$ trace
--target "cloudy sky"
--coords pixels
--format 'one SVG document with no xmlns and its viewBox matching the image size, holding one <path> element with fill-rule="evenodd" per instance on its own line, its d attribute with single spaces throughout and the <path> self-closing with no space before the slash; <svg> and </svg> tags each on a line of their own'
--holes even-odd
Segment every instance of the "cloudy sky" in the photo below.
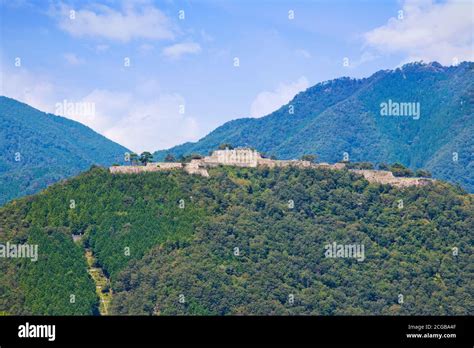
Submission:
<svg viewBox="0 0 474 348">
<path fill-rule="evenodd" d="M 58 106 L 66 101 L 75 105 L 94 105 L 93 113 L 75 109 L 65 115 L 86 125 L 113 140 L 135 151 L 164 149 L 187 141 L 195 141 L 226 121 L 242 117 L 262 117 L 286 103 L 297 93 L 319 82 L 343 76 L 365 77 L 380 69 L 394 68 L 410 61 L 437 61 L 447 66 L 466 60 L 473 61 L 473 30 L 474 6 L 472 1 L 378 0 L 367 1 L 267 0 L 212 0 L 180 1 L 123 0 L 113 1 L 0 0 L 1 12 L 0 94 L 20 100 L 46 112 L 59 113 Z"/>
</svg>

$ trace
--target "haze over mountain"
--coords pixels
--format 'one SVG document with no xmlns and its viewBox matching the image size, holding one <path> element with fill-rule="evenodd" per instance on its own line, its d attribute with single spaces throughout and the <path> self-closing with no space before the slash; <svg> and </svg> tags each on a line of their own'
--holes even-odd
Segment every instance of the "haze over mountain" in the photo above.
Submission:
<svg viewBox="0 0 474 348">
<path fill-rule="evenodd" d="M 0 96 L 0 205 L 11 199 L 24 195 L 36 193 L 50 184 L 88 169 L 92 164 L 107 165 L 122 162 L 126 148 L 108 139 L 82 124 L 63 117 L 45 113 L 13 99 Z"/>
<path fill-rule="evenodd" d="M 473 62 L 464 62 L 456 66 L 445 67 L 435 62 L 429 64 L 411 63 L 394 70 L 382 70 L 365 79 L 340 78 L 318 84 L 297 95 L 286 105 L 267 116 L 260 118 L 242 118 L 225 123 L 195 143 L 187 143 L 154 153 L 156 159 L 163 159 L 169 152 L 176 157 L 194 153 L 206 155 L 222 143 L 229 143 L 235 146 L 251 146 L 269 155 L 274 155 L 282 159 L 298 158 L 305 154 L 316 153 L 319 161 L 332 162 L 341 161 L 346 152 L 351 161 L 366 161 L 382 163 L 400 162 L 413 169 L 424 168 L 432 172 L 435 177 L 458 183 L 470 191 L 474 192 L 474 81 Z M 381 115 L 383 102 L 392 106 L 397 103 L 408 103 L 419 108 L 419 115 L 412 114 L 401 116 Z"/>
</svg>

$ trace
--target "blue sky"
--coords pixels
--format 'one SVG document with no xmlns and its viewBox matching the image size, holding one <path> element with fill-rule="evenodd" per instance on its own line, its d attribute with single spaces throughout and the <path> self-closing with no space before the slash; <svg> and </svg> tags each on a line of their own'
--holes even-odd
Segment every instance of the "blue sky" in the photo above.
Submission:
<svg viewBox="0 0 474 348">
<path fill-rule="evenodd" d="M 343 76 L 365 77 L 381 69 L 390 69 L 414 60 L 438 61 L 448 66 L 464 60 L 473 60 L 473 3 L 469 1 L 446 1 L 436 2 L 421 0 L 397 1 L 323 1 L 249 0 L 153 1 L 144 0 L 102 1 L 53 1 L 1 0 L 1 94 L 21 100 L 44 111 L 60 114 L 83 123 L 109 138 L 137 151 L 162 149 L 187 141 L 195 141 L 226 121 L 242 117 L 262 117 L 286 103 L 297 93 L 319 82 Z M 66 111 L 58 108 L 66 101 L 78 105 L 95 105 L 92 113 L 77 109 Z"/>
</svg>

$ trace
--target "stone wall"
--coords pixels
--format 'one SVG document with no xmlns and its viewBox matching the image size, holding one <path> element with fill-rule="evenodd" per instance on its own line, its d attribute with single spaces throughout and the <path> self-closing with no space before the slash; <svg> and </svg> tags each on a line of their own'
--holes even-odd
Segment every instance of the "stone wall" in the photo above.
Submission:
<svg viewBox="0 0 474 348">
<path fill-rule="evenodd" d="M 165 162 L 149 163 L 145 166 L 116 166 L 110 167 L 110 173 L 116 173 L 135 174 L 143 172 L 152 172 L 179 169 L 191 174 L 200 175 L 206 177 L 210 177 L 206 168 L 222 165 L 229 165 L 239 167 L 252 167 L 263 166 L 271 168 L 292 166 L 300 168 L 325 168 L 333 170 L 340 170 L 346 167 L 344 163 L 337 163 L 333 164 L 323 163 L 313 164 L 309 161 L 295 160 L 274 160 L 261 157 L 257 151 L 249 149 L 243 148 L 232 150 L 216 150 L 209 156 L 199 159 L 193 159 L 191 162 L 184 164 L 172 162 Z M 395 177 L 392 172 L 388 171 L 374 170 L 361 170 L 351 169 L 350 171 L 363 176 L 367 180 L 373 183 L 388 184 L 399 187 L 416 186 L 428 185 L 435 180 L 426 178 L 417 178 Z"/>
<path fill-rule="evenodd" d="M 181 163 L 165 162 L 157 162 L 153 163 L 149 163 L 145 166 L 113 166 L 109 168 L 110 172 L 114 174 L 120 173 L 129 174 L 135 174 L 145 172 L 151 172 L 164 171 L 174 169 L 180 169 L 183 167 Z"/>
<path fill-rule="evenodd" d="M 344 168 L 345 168 L 345 163 L 338 163 L 332 164 L 321 162 L 323 163 L 312 164 L 312 167 L 319 168 L 323 168 L 336 170 L 340 170 Z"/>
<path fill-rule="evenodd" d="M 170 169 L 180 169 L 183 167 L 182 163 L 168 162 L 159 162 L 155 163 L 150 163 L 146 165 L 149 166 L 153 166 L 153 165 L 157 166 L 161 169 L 167 170 Z"/>
<path fill-rule="evenodd" d="M 205 164 L 203 160 L 195 159 L 194 159 L 190 161 L 192 162 L 186 164 L 184 168 L 184 169 L 188 174 L 192 174 L 199 175 L 206 177 L 209 177 L 209 175 L 206 168 L 205 169 Z"/>
<path fill-rule="evenodd" d="M 275 160 L 263 158 L 262 158 L 257 161 L 258 166 L 266 166 L 271 168 L 278 167 L 287 167 L 292 166 L 302 168 L 310 168 L 311 166 L 311 162 L 307 161 L 299 160 Z"/>
<path fill-rule="evenodd" d="M 352 172 L 362 175 L 368 181 L 373 183 L 388 184 L 399 187 L 418 186 L 422 186 L 430 184 L 435 181 L 433 179 L 425 178 L 417 178 L 399 177 L 395 177 L 392 172 L 388 171 L 374 170 L 357 170 L 353 169 Z"/>
<path fill-rule="evenodd" d="M 113 166 L 109 168 L 109 171 L 113 174 L 136 174 L 144 172 L 153 172 L 161 170 L 157 167 L 136 166 Z"/>
</svg>

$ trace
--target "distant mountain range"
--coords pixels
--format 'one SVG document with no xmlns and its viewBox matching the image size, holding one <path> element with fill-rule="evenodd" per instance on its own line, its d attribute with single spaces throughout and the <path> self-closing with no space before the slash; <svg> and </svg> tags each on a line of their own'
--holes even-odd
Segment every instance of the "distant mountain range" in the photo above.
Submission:
<svg viewBox="0 0 474 348">
<path fill-rule="evenodd" d="M 400 162 L 413 169 L 424 168 L 432 172 L 434 177 L 460 184 L 470 192 L 474 192 L 474 81 L 473 62 L 465 62 L 453 67 L 444 67 L 435 62 L 430 64 L 412 63 L 397 69 L 380 71 L 365 79 L 342 78 L 317 84 L 298 95 L 286 105 L 269 115 L 261 118 L 242 118 L 225 123 L 197 142 L 184 144 L 155 153 L 155 160 L 163 160 L 168 152 L 177 157 L 194 153 L 206 155 L 224 142 L 236 146 L 249 146 L 282 159 L 298 158 L 305 154 L 317 154 L 319 162 L 338 162 L 348 155 L 349 161 L 366 161 L 376 163 L 389 163 Z M 14 198 L 38 192 L 50 184 L 79 173 L 94 164 L 106 166 L 122 162 L 127 149 L 79 123 L 60 116 L 44 113 L 25 104 L 6 97 L 0 97 L 0 205 Z"/>
<path fill-rule="evenodd" d="M 74 175 L 89 168 L 92 164 L 105 165 L 110 165 L 115 162 L 121 163 L 124 157 L 124 153 L 128 151 L 125 147 L 119 145 L 79 123 L 62 117 L 42 112 L 16 100 L 0 96 L 0 205 L 11 199 L 21 196 L 36 193 L 50 184 Z"/>
<path fill-rule="evenodd" d="M 206 155 L 222 143 L 229 143 L 235 146 L 251 146 L 267 154 L 283 159 L 298 158 L 305 154 L 318 154 L 318 161 L 337 162 L 344 158 L 345 152 L 351 161 L 367 161 L 377 163 L 401 162 L 413 169 L 426 168 L 436 177 L 460 184 L 466 189 L 474 193 L 474 75 L 472 62 L 466 62 L 447 68 L 435 62 L 429 64 L 411 63 L 394 70 L 382 70 L 365 79 L 340 78 L 318 84 L 297 95 L 286 105 L 267 116 L 260 118 L 242 118 L 225 123 L 195 143 L 187 143 L 155 153 L 155 159 L 162 159 L 169 153 L 177 157 L 194 153 Z"/>
</svg>

